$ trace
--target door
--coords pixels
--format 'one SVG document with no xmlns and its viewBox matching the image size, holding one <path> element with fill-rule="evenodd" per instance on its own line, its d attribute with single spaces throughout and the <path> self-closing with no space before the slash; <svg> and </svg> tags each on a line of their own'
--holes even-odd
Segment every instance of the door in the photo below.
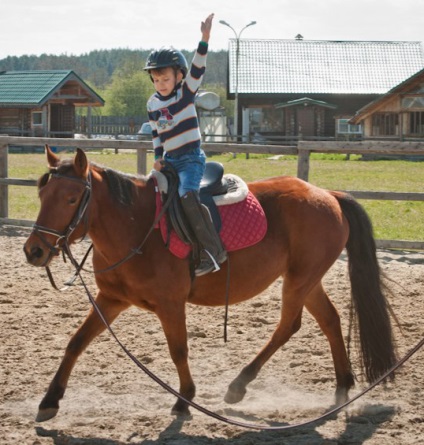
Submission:
<svg viewBox="0 0 424 445">
<path fill-rule="evenodd" d="M 72 137 L 74 130 L 74 123 L 75 119 L 74 114 L 74 105 L 50 104 L 50 133 L 52 137 Z"/>
<path fill-rule="evenodd" d="M 309 137 L 316 136 L 315 111 L 313 107 L 308 106 L 305 106 L 297 108 L 297 129 L 298 135 L 301 135 L 305 137 Z"/>
</svg>

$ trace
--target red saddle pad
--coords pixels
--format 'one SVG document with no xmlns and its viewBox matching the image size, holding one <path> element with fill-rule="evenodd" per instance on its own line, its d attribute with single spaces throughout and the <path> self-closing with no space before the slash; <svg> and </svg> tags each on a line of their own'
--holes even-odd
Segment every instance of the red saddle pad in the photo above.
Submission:
<svg viewBox="0 0 424 445">
<path fill-rule="evenodd" d="M 232 204 L 218 206 L 222 222 L 222 227 L 220 233 L 221 239 L 226 250 L 230 252 L 251 246 L 262 240 L 266 233 L 267 229 L 267 221 L 263 210 L 260 204 L 254 195 L 249 191 L 247 197 L 242 201 Z M 169 250 L 176 256 L 180 258 L 186 258 L 191 250 L 191 245 L 184 242 L 177 236 L 176 232 L 172 229 L 170 233 L 169 242 Z M 164 215 L 160 221 L 159 226 L 164 242 L 168 240 L 168 230 L 166 218 Z M 162 207 L 162 203 L 159 191 L 156 197 L 156 215 L 158 215 Z"/>
</svg>

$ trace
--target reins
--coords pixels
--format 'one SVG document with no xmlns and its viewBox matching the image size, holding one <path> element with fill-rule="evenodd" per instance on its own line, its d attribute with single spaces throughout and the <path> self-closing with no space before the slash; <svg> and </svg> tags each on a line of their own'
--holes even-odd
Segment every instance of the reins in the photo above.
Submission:
<svg viewBox="0 0 424 445">
<path fill-rule="evenodd" d="M 384 374 L 369 386 L 344 403 L 333 408 L 327 411 L 323 414 L 305 422 L 280 426 L 273 426 L 249 423 L 239 421 L 223 416 L 200 405 L 186 398 L 151 371 L 132 354 L 128 349 L 120 340 L 104 316 L 97 304 L 87 285 L 81 276 L 82 266 L 73 258 L 72 263 L 76 268 L 75 277 L 79 278 L 91 304 L 109 332 L 119 346 L 128 357 L 132 360 L 135 365 L 160 386 L 168 392 L 198 411 L 208 416 L 224 423 L 243 428 L 250 429 L 272 431 L 284 431 L 307 426 L 321 421 L 337 413 L 363 396 L 385 380 L 415 354 L 424 344 L 424 338 L 414 347 L 400 360 Z M 225 319 L 224 334 L 225 341 L 227 341 L 228 294 L 228 289 L 227 289 Z M 83 260 L 85 262 L 89 252 L 88 250 Z M 229 285 L 229 279 L 227 279 L 227 288 Z M 227 276 L 229 277 L 229 271 Z"/>
<path fill-rule="evenodd" d="M 91 184 L 91 173 L 90 171 L 87 181 L 55 173 L 51 175 L 83 183 L 86 187 L 78 208 L 73 219 L 68 227 L 62 232 L 42 226 L 34 224 L 33 231 L 49 249 L 51 253 L 46 262 L 55 254 L 61 251 L 66 262 L 66 256 L 70 259 L 71 263 L 76 269 L 75 275 L 67 281 L 64 288 L 58 288 L 49 267 L 45 266 L 46 272 L 53 288 L 61 291 L 65 290 L 73 283 L 77 276 L 79 271 L 83 270 L 87 258 L 93 247 L 92 242 L 81 263 L 78 263 L 74 257 L 70 248 L 69 238 L 82 219 L 86 215 L 91 196 L 92 189 Z M 162 207 L 142 241 L 136 248 L 131 249 L 129 253 L 123 258 L 107 268 L 91 271 L 95 274 L 101 274 L 115 269 L 129 260 L 136 255 L 142 254 L 142 248 L 153 231 L 167 210 L 178 189 L 178 184 L 170 186 L 167 198 Z M 53 235 L 57 237 L 56 245 L 54 246 L 46 241 L 42 233 Z M 63 246 L 58 245 L 63 239 Z"/>
<path fill-rule="evenodd" d="M 85 218 L 86 227 L 88 223 L 87 211 L 91 196 L 91 172 L 85 180 L 53 173 L 52 176 L 58 176 L 83 183 L 85 187 L 79 206 L 69 226 L 62 232 L 34 224 L 34 231 L 47 246 L 50 250 L 50 255 L 47 260 L 48 261 L 52 255 L 62 251 L 64 256 L 68 256 L 76 270 L 74 276 L 69 282 L 74 281 L 78 276 L 83 286 L 91 304 L 109 332 L 128 357 L 147 375 L 167 391 L 193 408 L 219 421 L 239 427 L 251 429 L 279 431 L 292 429 L 307 426 L 320 421 L 338 412 L 364 395 L 385 380 L 415 354 L 424 344 L 424 338 L 390 369 L 369 386 L 352 398 L 340 405 L 311 420 L 299 423 L 280 426 L 273 426 L 247 423 L 228 418 L 212 411 L 186 398 L 153 373 L 134 356 L 121 342 L 103 315 L 81 275 L 84 264 L 93 246 L 92 244 L 86 253 L 80 265 L 72 254 L 70 248 L 69 238 L 81 221 Z M 168 198 L 139 246 L 131 251 L 128 255 L 107 268 L 95 271 L 94 273 L 103 273 L 115 269 L 136 255 L 141 254 L 141 250 L 150 235 L 168 208 L 173 197 L 178 189 L 174 186 L 168 194 Z M 227 341 L 227 330 L 230 265 L 228 261 L 228 268 L 226 288 L 226 302 L 224 336 L 224 340 Z M 56 236 L 57 240 L 54 246 L 45 240 L 43 233 Z M 45 268 L 53 287 L 58 290 L 48 266 Z"/>
<path fill-rule="evenodd" d="M 52 175 L 82 182 L 85 186 L 85 191 L 75 215 L 71 223 L 63 233 L 42 226 L 34 225 L 34 231 L 49 249 L 51 254 L 46 261 L 50 259 L 51 255 L 57 253 L 62 249 L 63 259 L 66 263 L 66 256 L 69 258 L 76 271 L 72 277 L 65 282 L 65 286 L 59 289 L 56 283 L 49 267 L 45 267 L 48 278 L 53 288 L 59 291 L 67 290 L 73 283 L 77 277 L 80 271 L 85 270 L 84 265 L 93 247 L 93 242 L 85 254 L 81 263 L 78 263 L 73 255 L 70 247 L 69 238 L 87 211 L 92 192 L 91 179 L 91 171 L 86 181 L 54 173 Z M 157 227 L 160 221 L 170 206 L 178 191 L 178 176 L 171 164 L 165 163 L 163 164 L 172 172 L 174 180 L 168 182 L 168 189 L 167 198 L 144 238 L 137 248 L 131 249 L 129 254 L 115 263 L 103 269 L 93 270 L 92 273 L 97 274 L 105 273 L 115 269 L 129 260 L 136 255 L 142 254 L 142 248 L 154 229 Z M 228 256 L 227 261 L 227 272 L 225 298 L 224 329 L 224 342 L 228 341 L 228 316 L 229 300 L 230 278 L 230 259 Z M 44 239 L 40 232 L 56 235 L 58 239 L 54 247 Z M 63 246 L 58 245 L 61 239 L 65 240 Z"/>
<path fill-rule="evenodd" d="M 275 426 L 247 423 L 228 418 L 210 410 L 192 401 L 187 399 L 177 391 L 152 372 L 135 357 L 121 342 L 103 315 L 80 273 L 80 269 L 77 269 L 77 274 L 92 305 L 107 329 L 120 347 L 125 353 L 136 365 L 141 370 L 164 389 L 193 408 L 210 417 L 228 424 L 244 428 L 251 429 L 273 431 L 282 431 L 307 426 L 325 419 L 340 411 L 360 398 L 385 380 L 415 354 L 424 344 L 424 338 L 390 369 L 369 386 L 344 403 L 333 408 L 321 415 L 313 419 L 299 423 L 280 426 Z"/>
</svg>

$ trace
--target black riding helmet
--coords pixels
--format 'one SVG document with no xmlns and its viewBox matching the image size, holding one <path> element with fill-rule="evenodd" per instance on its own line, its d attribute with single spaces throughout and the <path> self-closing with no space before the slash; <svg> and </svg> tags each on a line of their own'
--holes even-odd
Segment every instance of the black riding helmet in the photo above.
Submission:
<svg viewBox="0 0 424 445">
<path fill-rule="evenodd" d="M 188 70 L 188 64 L 186 59 L 183 54 L 179 51 L 171 47 L 167 48 L 161 48 L 161 49 L 152 51 L 148 57 L 144 70 L 149 71 L 155 69 L 170 67 L 174 67 L 181 70 L 183 74 L 183 78 L 185 78 Z"/>
</svg>

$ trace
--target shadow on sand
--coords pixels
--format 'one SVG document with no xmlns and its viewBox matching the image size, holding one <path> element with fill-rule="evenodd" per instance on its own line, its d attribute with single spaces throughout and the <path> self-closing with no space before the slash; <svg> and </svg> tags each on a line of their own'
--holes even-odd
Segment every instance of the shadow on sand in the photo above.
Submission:
<svg viewBox="0 0 424 445">
<path fill-rule="evenodd" d="M 58 430 L 49 430 L 39 426 L 35 428 L 38 436 L 53 438 L 53 445 L 122 445 L 126 444 L 139 445 L 159 445 L 163 444 L 182 445 L 249 445 L 256 444 L 279 445 L 291 444 L 302 445 L 336 445 L 351 444 L 360 445 L 373 436 L 380 425 L 391 420 L 396 411 L 392 407 L 384 405 L 366 405 L 350 416 L 344 411 L 307 426 L 301 426 L 283 430 L 243 430 L 235 426 L 229 438 L 219 437 L 209 437 L 202 435 L 189 435 L 181 431 L 184 423 L 191 418 L 175 418 L 159 435 L 158 439 L 142 439 L 137 432 L 129 433 L 126 441 L 118 441 L 105 438 L 83 438 L 74 436 Z M 329 439 L 324 437 L 317 429 L 332 421 L 336 420 L 338 416 L 346 416 L 346 429 L 336 437 Z M 260 422 L 262 420 L 251 415 L 247 416 L 240 411 L 230 410 L 226 414 L 244 418 L 248 422 Z M 272 427 L 287 427 L 289 424 L 273 422 L 267 424 Z M 142 440 L 137 442 L 137 436 Z M 227 425 L 225 432 L 229 431 Z"/>
</svg>

